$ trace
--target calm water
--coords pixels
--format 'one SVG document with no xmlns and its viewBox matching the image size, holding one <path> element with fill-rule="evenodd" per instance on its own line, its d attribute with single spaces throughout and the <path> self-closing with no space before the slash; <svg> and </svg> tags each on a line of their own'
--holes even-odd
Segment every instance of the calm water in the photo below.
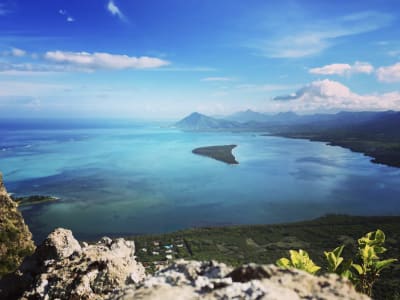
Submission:
<svg viewBox="0 0 400 300">
<path fill-rule="evenodd" d="M 62 199 L 57 202 L 21 208 L 36 240 L 41 240 L 54 228 L 60 226 L 72 229 L 78 238 L 91 239 L 106 235 L 118 235 L 166 232 L 196 226 L 267 223 L 299 220 L 317 217 L 327 213 L 343 213 L 363 215 L 389 215 L 400 214 L 400 169 L 370 163 L 369 158 L 342 148 L 328 146 L 323 143 L 266 136 L 250 133 L 189 133 L 152 126 L 123 126 L 104 128 L 72 128 L 61 126 L 52 130 L 44 130 L 48 125 L 39 126 L 34 130 L 18 126 L 10 128 L 2 124 L 0 128 L 0 167 L 9 191 L 20 195 L 33 194 L 55 195 Z M 234 153 L 240 165 L 230 165 L 205 157 L 193 155 L 190 151 L 196 147 L 220 144 L 238 144 Z"/>
</svg>

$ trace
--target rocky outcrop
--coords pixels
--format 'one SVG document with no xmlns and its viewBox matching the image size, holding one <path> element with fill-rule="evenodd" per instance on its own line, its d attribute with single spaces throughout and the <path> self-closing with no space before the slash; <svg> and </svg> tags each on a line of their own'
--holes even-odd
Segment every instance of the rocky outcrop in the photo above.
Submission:
<svg viewBox="0 0 400 300">
<path fill-rule="evenodd" d="M 333 274 L 319 277 L 297 270 L 285 270 L 272 265 L 263 265 L 249 264 L 234 269 L 222 263 L 178 260 L 151 276 L 145 276 L 143 266 L 134 259 L 135 246 L 133 242 L 122 239 L 103 238 L 98 243 L 90 245 L 84 243 L 80 245 L 74 238 L 71 231 L 57 228 L 37 249 L 33 255 L 25 259 L 18 271 L 0 280 L 0 299 L 66 299 L 70 300 L 81 299 L 107 299 L 120 300 L 141 299 L 145 300 L 156 299 L 174 300 L 179 299 L 258 299 L 270 300 L 285 299 L 291 300 L 302 299 L 342 299 L 365 300 L 369 298 L 356 292 L 350 282 Z"/>
<path fill-rule="evenodd" d="M 113 295 L 110 299 L 119 300 L 142 299 L 157 299 L 170 300 L 183 299 L 187 300 L 196 299 L 244 299 L 249 300 L 254 299 L 275 300 L 318 299 L 322 300 L 339 299 L 365 300 L 369 297 L 357 293 L 349 281 L 343 279 L 333 274 L 319 277 L 297 270 L 285 270 L 272 265 L 261 265 L 251 264 L 240 267 L 233 270 L 225 265 L 213 262 L 191 262 L 180 260 L 165 269 L 158 272 L 153 276 L 148 278 L 138 286 L 131 286 Z"/>
<path fill-rule="evenodd" d="M 108 238 L 101 239 L 97 244 L 89 245 L 85 243 L 81 246 L 73 236 L 71 231 L 64 229 L 56 229 L 37 249 L 33 255 L 25 259 L 18 271 L 4 278 L 0 283 L 0 299 L 106 299 L 116 291 L 130 284 L 138 283 L 144 279 L 145 275 L 143 266 L 135 260 L 135 249 L 134 242 L 121 239 L 112 240 Z"/>
<path fill-rule="evenodd" d="M 17 205 L 9 196 L 3 182 L 1 172 L 0 175 L 0 277 L 7 273 L 15 270 L 20 264 L 25 256 L 32 254 L 35 248 L 34 244 L 32 240 L 32 235 L 25 223 L 17 207 Z"/>
</svg>

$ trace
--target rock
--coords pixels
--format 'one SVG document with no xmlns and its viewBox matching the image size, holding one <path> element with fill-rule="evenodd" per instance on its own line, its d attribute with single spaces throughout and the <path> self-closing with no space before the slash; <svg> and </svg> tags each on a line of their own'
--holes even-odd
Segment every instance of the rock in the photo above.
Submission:
<svg viewBox="0 0 400 300">
<path fill-rule="evenodd" d="M 332 274 L 325 276 L 314 276 L 299 270 L 285 270 L 272 265 L 261 265 L 251 264 L 240 267 L 233 270 L 225 265 L 212 262 L 203 262 L 179 260 L 163 270 L 157 272 L 154 276 L 146 278 L 140 285 L 127 287 L 113 294 L 110 299 L 121 300 L 140 299 L 144 300 L 157 299 L 171 300 L 180 299 L 244 299 L 249 300 L 253 299 L 274 300 L 318 299 L 322 300 L 341 299 L 366 300 L 370 297 L 357 293 L 350 282 Z"/>
<path fill-rule="evenodd" d="M 16 203 L 10 198 L 4 185 L 1 173 L 0 174 L 0 278 L 7 273 L 12 272 L 20 265 L 25 256 L 32 254 L 35 248 L 34 244 L 32 240 L 32 235 L 24 221 L 21 214 L 18 209 Z"/>
<path fill-rule="evenodd" d="M 53 259 L 58 260 L 70 257 L 74 252 L 80 253 L 82 251 L 81 247 L 79 243 L 73 236 L 71 231 L 66 229 L 61 228 L 57 228 L 50 234 L 38 249 L 37 253 L 41 258 L 43 260 L 49 260 Z"/>
<path fill-rule="evenodd" d="M 109 295 L 131 283 L 136 283 L 144 279 L 145 273 L 143 266 L 135 260 L 135 250 L 134 241 L 104 239 L 98 243 L 81 248 L 78 242 L 73 236 L 71 231 L 64 229 L 56 229 L 38 248 L 33 255 L 27 258 L 16 272 L 1 282 L 0 299 L 107 299 Z"/>
</svg>

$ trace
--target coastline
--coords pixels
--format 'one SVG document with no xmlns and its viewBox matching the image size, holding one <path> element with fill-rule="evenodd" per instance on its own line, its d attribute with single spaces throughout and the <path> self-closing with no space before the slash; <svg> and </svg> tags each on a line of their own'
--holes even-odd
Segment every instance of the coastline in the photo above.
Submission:
<svg viewBox="0 0 400 300">
<path fill-rule="evenodd" d="M 300 139 L 307 140 L 313 142 L 321 142 L 325 143 L 330 146 L 338 146 L 349 150 L 355 153 L 360 153 L 370 158 L 370 161 L 375 164 L 379 164 L 391 167 L 400 168 L 400 149 L 397 151 L 391 151 L 383 147 L 389 144 L 381 142 L 382 148 L 374 147 L 367 144 L 376 143 L 374 144 L 380 143 L 375 141 L 367 140 L 362 140 L 356 141 L 349 138 L 348 140 L 330 138 L 311 134 L 287 134 L 271 133 L 269 134 L 262 134 L 262 136 L 272 136 L 288 138 L 295 139 Z"/>
<path fill-rule="evenodd" d="M 35 195 L 16 197 L 12 194 L 10 197 L 17 205 L 19 207 L 46 203 L 53 202 L 60 200 L 60 198 L 58 197 L 53 196 Z"/>
</svg>

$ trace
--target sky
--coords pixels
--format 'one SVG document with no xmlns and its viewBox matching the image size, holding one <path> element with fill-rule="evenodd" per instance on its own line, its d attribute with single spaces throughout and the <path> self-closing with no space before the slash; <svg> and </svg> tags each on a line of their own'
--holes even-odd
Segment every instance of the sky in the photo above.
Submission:
<svg viewBox="0 0 400 300">
<path fill-rule="evenodd" d="M 178 119 L 194 111 L 212 115 L 225 115 L 238 111 L 250 109 L 262 112 L 332 113 L 343 110 L 400 110 L 400 0 L 295 1 L 237 0 L 0 0 L 0 117 L 27 118 L 38 117 L 67 118 L 71 117 L 153 119 Z"/>
</svg>

